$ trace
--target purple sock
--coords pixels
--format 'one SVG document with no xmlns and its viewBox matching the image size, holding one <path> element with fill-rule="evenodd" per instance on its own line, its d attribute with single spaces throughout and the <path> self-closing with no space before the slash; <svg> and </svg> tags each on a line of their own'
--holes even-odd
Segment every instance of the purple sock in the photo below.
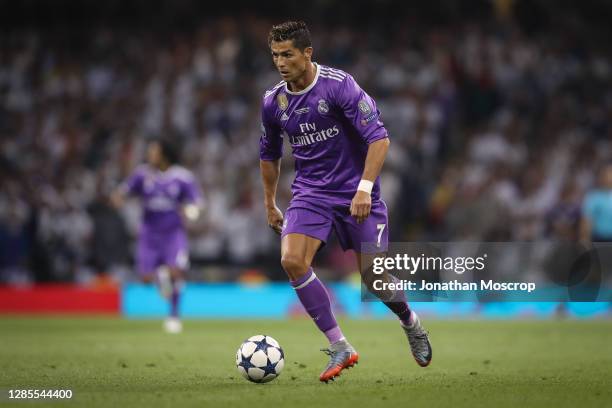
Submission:
<svg viewBox="0 0 612 408">
<path fill-rule="evenodd" d="M 407 302 L 407 299 L 404 291 L 400 290 L 394 291 L 392 299 L 388 301 L 383 302 L 399 319 L 403 325 L 407 326 L 411 324 L 411 310 Z M 395 276 L 390 275 L 391 280 L 395 282 L 400 282 Z"/>
<path fill-rule="evenodd" d="M 411 310 L 406 302 L 383 302 L 393 313 L 395 313 L 403 325 L 408 326 L 412 323 L 411 320 Z"/>
<path fill-rule="evenodd" d="M 344 337 L 337 323 L 332 311 L 331 302 L 327 291 L 322 283 L 313 272 L 312 268 L 309 268 L 308 272 L 302 277 L 297 280 L 290 282 L 302 304 L 321 332 L 323 332 L 331 344 L 343 339 Z"/>
<path fill-rule="evenodd" d="M 180 293 L 180 291 L 176 284 L 177 283 L 173 283 L 173 287 L 172 292 L 170 298 L 170 316 L 176 318 L 178 318 L 179 313 L 178 312 L 178 308 Z"/>
</svg>

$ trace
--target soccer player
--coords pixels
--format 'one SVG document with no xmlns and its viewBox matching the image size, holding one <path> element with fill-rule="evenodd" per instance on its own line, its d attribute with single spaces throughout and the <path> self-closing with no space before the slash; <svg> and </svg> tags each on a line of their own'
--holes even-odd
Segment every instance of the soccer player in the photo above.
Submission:
<svg viewBox="0 0 612 408">
<path fill-rule="evenodd" d="M 599 186 L 586 194 L 583 204 L 583 217 L 581 223 L 581 240 L 589 245 L 593 242 L 612 242 L 612 163 L 605 163 L 601 168 L 599 172 Z"/>
<path fill-rule="evenodd" d="M 325 351 L 331 359 L 319 378 L 326 383 L 359 360 L 358 354 L 347 340 L 336 321 L 327 291 L 311 267 L 314 256 L 333 230 L 344 250 L 355 249 L 359 268 L 365 280 L 372 252 L 382 254 L 387 250 L 388 240 L 387 207 L 380 197 L 379 176 L 389 145 L 389 139 L 373 99 L 361 89 L 352 76 L 343 71 L 312 62 L 313 49 L 308 28 L 304 22 L 285 22 L 272 28 L 268 39 L 274 63 L 283 80 L 264 94 L 262 110 L 262 134 L 260 140 L 260 166 L 263 182 L 268 225 L 281 236 L 281 262 L 303 306 L 331 344 Z M 428 366 L 432 356 L 430 343 L 417 315 L 411 311 L 402 293 L 402 298 L 388 298 L 385 304 L 397 315 L 406 334 L 414 357 L 419 365 Z M 295 161 L 296 176 L 292 186 L 293 198 L 284 216 L 275 203 L 283 139 L 290 143 Z M 362 251 L 361 243 L 373 243 L 373 251 Z"/>
<path fill-rule="evenodd" d="M 180 320 L 178 307 L 180 294 L 183 284 L 184 274 L 189 265 L 188 250 L 188 242 L 183 217 L 190 221 L 198 219 L 202 206 L 202 198 L 200 190 L 191 172 L 178 164 L 178 152 L 175 146 L 167 140 L 153 140 L 147 146 L 147 164 L 138 167 L 130 177 L 116 189 L 112 196 L 112 201 L 117 207 L 121 206 L 128 195 L 139 198 L 143 208 L 142 224 L 139 233 L 136 254 L 137 270 L 143 282 L 157 282 L 163 296 L 170 301 L 170 316 L 164 321 L 164 329 L 170 333 L 178 333 L 182 331 L 182 324 Z"/>
</svg>

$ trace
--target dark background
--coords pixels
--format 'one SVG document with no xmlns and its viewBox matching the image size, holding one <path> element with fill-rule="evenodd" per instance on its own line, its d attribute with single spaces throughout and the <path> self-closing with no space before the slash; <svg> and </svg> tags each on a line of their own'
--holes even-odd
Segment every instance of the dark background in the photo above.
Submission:
<svg viewBox="0 0 612 408">
<path fill-rule="evenodd" d="M 108 193 L 142 160 L 144 141 L 155 136 L 171 136 L 183 146 L 185 164 L 194 171 L 210 204 L 204 218 L 192 228 L 192 279 L 231 280 L 252 275 L 283 279 L 278 260 L 278 240 L 266 228 L 257 163 L 260 97 L 266 89 L 279 81 L 268 55 L 266 37 L 271 25 L 287 19 L 304 19 L 312 29 L 316 61 L 349 71 L 377 101 L 393 143 L 383 174 L 383 193 L 391 212 L 391 240 L 402 241 L 576 239 L 584 194 L 597 186 L 597 169 L 612 158 L 610 118 L 612 113 L 611 3 L 606 1 L 440 1 L 418 2 L 378 1 L 249 2 L 153 1 L 0 1 L 0 282 L 123 280 L 132 278 L 131 248 L 139 219 L 135 203 L 118 213 L 108 204 Z M 354 271 L 354 265 L 332 240 L 318 259 L 322 273 L 340 279 Z M 279 203 L 286 206 L 292 174 L 292 161 L 286 154 Z"/>
</svg>

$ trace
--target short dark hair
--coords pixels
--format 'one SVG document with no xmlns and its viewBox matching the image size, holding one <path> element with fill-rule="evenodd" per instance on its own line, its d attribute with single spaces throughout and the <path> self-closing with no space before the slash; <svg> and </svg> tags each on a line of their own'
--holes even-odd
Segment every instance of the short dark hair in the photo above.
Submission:
<svg viewBox="0 0 612 408">
<path fill-rule="evenodd" d="M 273 42 L 280 42 L 290 40 L 293 42 L 293 46 L 303 51 L 306 48 L 312 46 L 311 38 L 309 30 L 305 22 L 301 21 L 287 21 L 273 26 L 268 37 L 268 46 Z"/>
<path fill-rule="evenodd" d="M 172 141 L 167 138 L 154 138 L 149 141 L 152 143 L 156 143 L 160 146 L 161 153 L 165 160 L 171 165 L 178 164 L 180 161 L 180 149 L 177 143 Z"/>
</svg>

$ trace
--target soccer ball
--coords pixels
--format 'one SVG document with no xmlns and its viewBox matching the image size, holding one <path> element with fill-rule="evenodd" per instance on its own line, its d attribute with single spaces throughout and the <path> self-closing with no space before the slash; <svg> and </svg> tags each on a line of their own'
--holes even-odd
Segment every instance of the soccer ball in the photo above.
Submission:
<svg viewBox="0 0 612 408">
<path fill-rule="evenodd" d="M 284 365 L 284 353 L 278 342 L 274 338 L 264 335 L 255 335 L 245 340 L 239 348 L 236 354 L 236 365 L 238 370 L 244 378 L 250 381 L 258 383 L 263 383 L 268 382 L 279 376 L 283 369 Z"/>
</svg>

